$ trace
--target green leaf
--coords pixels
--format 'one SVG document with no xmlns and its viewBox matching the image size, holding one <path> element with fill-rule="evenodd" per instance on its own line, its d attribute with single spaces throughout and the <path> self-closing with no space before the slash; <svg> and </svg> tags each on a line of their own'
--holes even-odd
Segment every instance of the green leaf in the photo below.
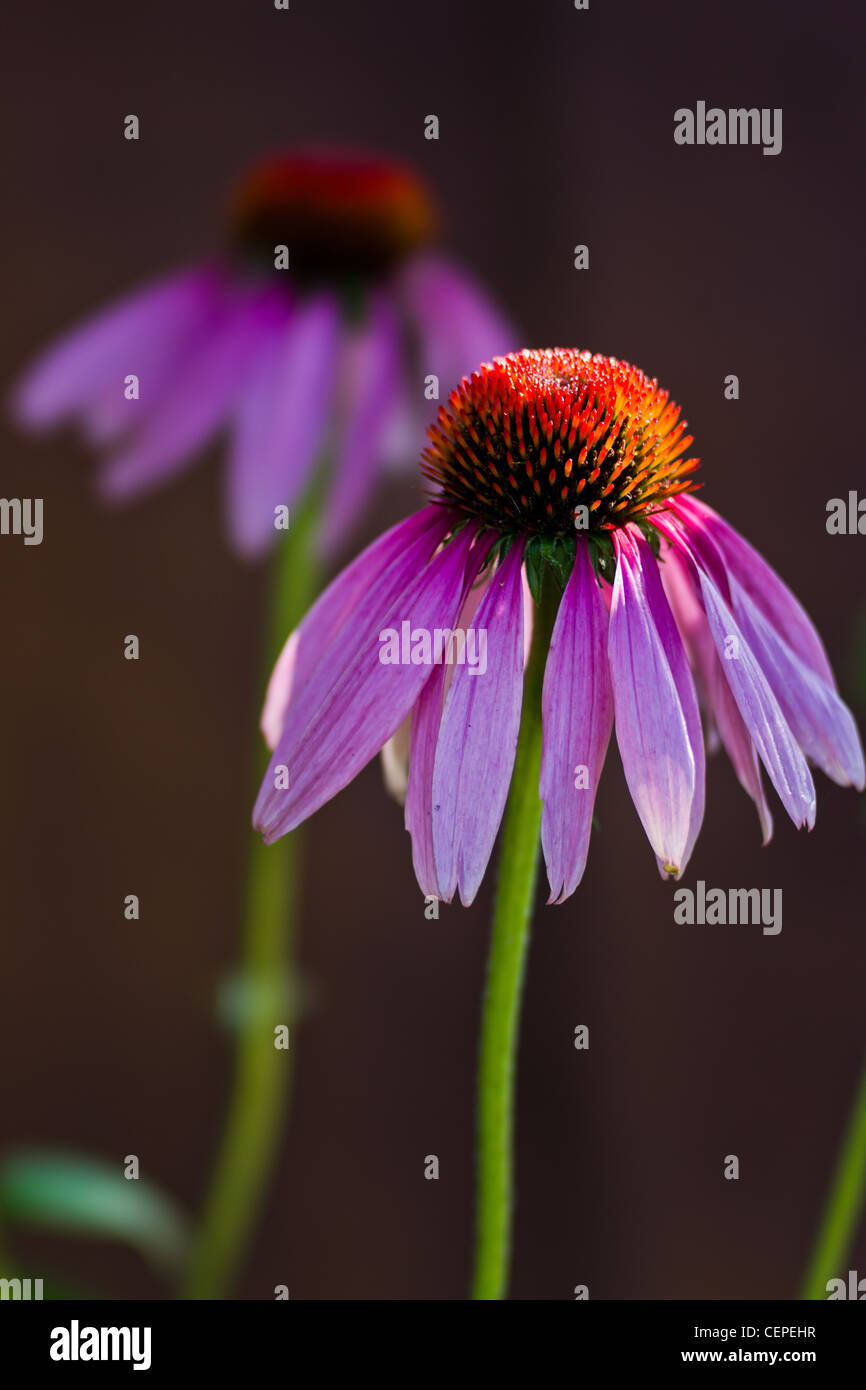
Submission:
<svg viewBox="0 0 866 1390">
<path fill-rule="evenodd" d="M 116 1166 L 85 1157 L 41 1150 L 19 1152 L 0 1163 L 0 1220 L 16 1221 L 73 1234 L 124 1240 L 157 1266 L 173 1268 L 181 1262 L 187 1245 L 187 1220 L 174 1201 L 146 1179 L 125 1179 L 119 1161 Z"/>
</svg>

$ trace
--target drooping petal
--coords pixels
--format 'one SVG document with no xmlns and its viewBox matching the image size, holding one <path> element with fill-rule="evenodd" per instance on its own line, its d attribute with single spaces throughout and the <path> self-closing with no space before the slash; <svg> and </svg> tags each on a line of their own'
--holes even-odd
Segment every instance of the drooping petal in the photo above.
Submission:
<svg viewBox="0 0 866 1390">
<path fill-rule="evenodd" d="M 513 350 L 517 345 L 514 329 L 466 274 L 442 259 L 432 256 L 418 256 L 408 263 L 403 276 L 403 286 L 410 314 L 419 336 L 422 375 L 434 374 L 439 378 L 441 396 L 444 400 L 463 375 L 472 373 L 484 362 Z"/>
<path fill-rule="evenodd" d="M 617 739 L 628 785 L 639 816 L 664 873 L 679 876 L 687 863 L 704 811 L 704 751 L 697 697 L 682 643 L 663 590 L 655 557 L 636 527 L 612 532 L 618 561 L 610 611 L 609 650 Z"/>
<path fill-rule="evenodd" d="M 815 789 L 807 763 L 759 663 L 739 627 L 731 607 L 731 576 L 715 540 L 701 524 L 679 509 L 654 518 L 656 526 L 674 542 L 691 566 L 723 673 L 760 758 L 789 815 L 797 826 L 814 824 L 816 806 Z"/>
<path fill-rule="evenodd" d="M 399 638 L 404 624 L 427 631 L 450 626 L 456 617 L 464 580 L 465 556 L 474 536 L 467 526 L 434 556 L 431 552 L 452 523 L 447 512 L 441 521 L 406 547 L 384 575 L 370 575 L 370 587 L 355 608 L 351 622 L 343 624 L 339 641 L 332 641 L 326 660 L 320 661 L 288 709 L 284 727 L 254 808 L 254 824 L 268 844 L 300 823 L 346 785 L 383 746 L 408 714 L 432 671 L 429 665 L 412 661 L 384 662 L 383 635 L 392 630 Z"/>
<path fill-rule="evenodd" d="M 227 479 L 226 509 L 229 527 L 240 552 L 251 556 L 261 553 L 274 539 L 275 508 L 293 505 L 306 486 L 315 466 L 325 432 L 333 393 L 340 336 L 340 311 L 336 296 L 323 292 L 297 304 L 287 326 L 278 322 L 255 373 L 239 399 Z"/>
<path fill-rule="evenodd" d="M 697 567 L 697 575 L 709 627 L 725 678 L 760 758 L 787 812 L 797 826 L 814 824 L 816 804 L 814 784 L 804 757 L 763 672 L 744 635 L 712 579 L 702 568 Z"/>
<path fill-rule="evenodd" d="M 440 897 L 433 842 L 433 772 L 445 698 L 455 671 L 454 664 L 437 665 L 420 694 L 413 713 L 405 818 L 405 826 L 411 837 L 413 864 L 419 886 L 426 896 Z M 491 537 L 477 541 L 468 555 L 462 603 L 455 628 L 464 632 L 473 624 L 491 579 L 490 569 L 478 581 L 477 576 L 488 555 Z"/>
<path fill-rule="evenodd" d="M 749 595 L 769 622 L 808 667 L 835 689 L 834 678 L 823 643 L 814 625 L 802 606 L 781 578 L 754 548 L 715 511 L 695 497 L 685 495 L 674 500 L 673 509 L 687 520 L 690 527 L 704 527 L 720 551 L 729 571 Z"/>
<path fill-rule="evenodd" d="M 714 724 L 707 673 L 710 665 L 704 660 L 707 649 L 714 658 L 715 652 L 706 624 L 704 612 L 685 564 L 674 547 L 670 546 L 663 550 L 659 567 L 662 584 L 691 665 L 701 707 L 706 717 L 705 738 Z"/>
<path fill-rule="evenodd" d="M 214 303 L 220 303 L 223 291 L 218 271 L 198 267 L 163 278 L 106 309 L 62 337 L 27 369 L 13 391 L 12 409 L 20 423 L 32 428 L 48 428 L 71 416 L 89 410 L 111 393 L 120 411 L 147 405 L 150 397 L 150 375 L 198 325 L 206 321 Z M 141 397 L 139 402 L 124 401 L 124 378 L 131 373 L 140 377 Z"/>
<path fill-rule="evenodd" d="M 703 607 L 694 589 L 694 582 L 684 561 L 673 547 L 667 554 L 661 569 L 663 583 L 692 665 L 714 721 L 714 727 L 727 752 L 740 783 L 756 804 L 765 846 L 771 839 L 773 824 L 762 780 L 757 752 L 721 668 Z"/>
<path fill-rule="evenodd" d="M 549 901 L 560 903 L 574 891 L 582 878 L 587 858 L 597 786 L 606 755 L 613 721 L 613 701 L 607 653 L 608 611 L 594 572 L 587 542 L 579 541 L 575 564 L 560 603 L 545 668 L 543 692 L 543 739 L 539 790 L 543 805 L 541 839 L 551 891 Z"/>
<path fill-rule="evenodd" d="M 864 760 L 856 725 L 851 713 L 832 687 L 803 662 L 777 632 L 732 575 L 730 580 L 735 612 L 743 633 L 756 657 L 794 735 L 804 752 L 833 780 L 841 785 L 864 786 Z"/>
<path fill-rule="evenodd" d="M 252 294 L 247 292 L 231 301 L 214 324 L 208 326 L 176 374 L 173 384 L 163 395 L 157 410 L 148 414 L 132 441 L 107 466 L 100 483 L 102 492 L 108 498 L 125 499 L 161 481 L 192 460 L 228 418 L 259 361 L 261 350 L 269 344 L 269 328 L 276 310 L 273 294 Z"/>
<path fill-rule="evenodd" d="M 444 707 L 433 769 L 433 845 L 439 893 L 448 902 L 458 887 L 464 906 L 473 902 L 495 843 L 510 783 L 519 732 L 523 679 L 523 601 L 521 568 L 524 541 L 516 540 L 492 580 L 479 606 L 474 625 L 477 633 L 486 633 L 487 668 L 457 665 Z"/>
<path fill-rule="evenodd" d="M 348 345 L 346 353 L 348 372 L 348 404 L 333 484 L 323 519 L 320 539 L 323 552 L 328 556 L 337 549 L 365 506 L 372 488 L 376 467 L 381 466 L 385 435 L 397 407 L 402 384 L 400 356 L 401 340 L 399 321 L 391 305 L 383 294 L 372 297 L 364 327 L 356 340 Z"/>
<path fill-rule="evenodd" d="M 436 507 L 428 506 L 392 527 L 367 547 L 348 567 L 341 571 L 319 597 L 297 628 L 289 636 L 276 663 L 268 685 L 260 725 L 268 747 L 274 749 L 282 733 L 290 705 L 295 702 L 313 674 L 328 657 L 330 650 L 348 623 L 353 622 L 359 606 L 372 587 L 377 586 L 383 604 L 387 606 L 395 563 L 420 539 L 429 536 L 431 554 L 451 524 L 446 514 Z"/>
</svg>

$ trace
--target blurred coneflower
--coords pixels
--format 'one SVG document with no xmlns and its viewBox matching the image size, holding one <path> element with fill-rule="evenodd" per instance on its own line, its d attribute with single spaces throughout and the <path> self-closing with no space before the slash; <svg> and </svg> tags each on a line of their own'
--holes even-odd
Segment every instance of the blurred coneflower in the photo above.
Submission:
<svg viewBox="0 0 866 1390">
<path fill-rule="evenodd" d="M 229 201 L 224 248 L 219 256 L 151 284 L 68 333 L 25 372 L 13 392 L 17 420 L 35 430 L 74 420 L 104 458 L 100 487 L 105 498 L 130 499 L 179 472 L 221 431 L 230 437 L 225 499 L 228 533 L 237 551 L 254 558 L 288 530 L 274 550 L 265 638 L 269 668 L 286 630 L 298 622 L 319 588 L 318 567 L 343 540 L 369 500 L 381 470 L 416 457 L 439 387 L 514 341 L 506 321 L 466 275 L 431 250 L 438 218 L 426 187 L 413 173 L 374 156 L 325 149 L 290 152 L 262 161 L 243 178 Z M 187 1298 L 220 1298 L 231 1287 L 275 1159 L 288 1090 L 289 1062 L 274 1046 L 274 1028 L 293 1016 L 291 948 L 300 874 L 298 837 L 288 839 L 278 857 L 254 840 L 249 857 L 241 964 L 232 988 L 240 1000 L 235 1080 L 205 1205 L 192 1242 L 182 1285 Z M 262 750 L 256 746 L 256 782 Z"/>
<path fill-rule="evenodd" d="M 559 903 L 576 889 L 586 862 L 595 793 L 613 724 L 631 795 L 663 875 L 680 876 L 692 852 L 704 811 L 704 741 L 700 705 L 714 723 L 745 789 L 756 802 L 766 842 L 772 830 L 759 767 L 761 763 L 795 825 L 814 824 L 815 794 L 808 758 L 840 784 L 864 785 L 863 757 L 853 718 L 839 697 L 822 643 L 801 606 L 771 568 L 720 516 L 688 493 L 696 486 L 685 423 L 667 393 L 626 362 L 569 350 L 513 353 L 463 380 L 440 410 L 423 469 L 438 491 L 428 508 L 394 527 L 335 580 L 290 639 L 272 678 L 262 725 L 275 752 L 255 808 L 255 823 L 269 842 L 298 824 L 349 781 L 412 715 L 405 818 L 423 893 L 471 903 L 484 875 L 505 807 L 518 741 L 524 686 L 524 575 L 537 598 L 547 573 L 557 584 L 543 686 L 543 747 L 540 765 L 541 835 L 552 897 Z M 380 633 L 399 630 L 406 619 L 414 631 L 476 628 L 486 632 L 487 668 L 483 675 L 466 662 L 434 664 L 420 645 L 407 664 L 382 663 Z M 287 787 L 274 774 L 285 766 Z"/>
<path fill-rule="evenodd" d="M 27 370 L 14 391 L 13 409 L 21 425 L 40 430 L 73 419 L 105 457 L 101 488 L 109 498 L 132 498 L 177 473 L 222 429 L 230 435 L 225 519 L 235 548 L 249 556 L 264 551 L 275 538 L 275 516 L 303 496 L 322 457 L 329 459 L 329 492 L 322 514 L 320 541 L 325 550 L 338 545 L 368 500 L 379 469 L 417 455 L 433 389 L 424 390 L 427 378 L 450 381 L 496 351 L 507 351 L 514 341 L 504 318 L 463 271 L 430 251 L 437 218 L 428 190 L 412 172 L 379 159 L 349 152 L 306 150 L 266 159 L 241 180 L 229 203 L 225 252 L 217 258 L 158 280 L 67 333 Z"/>
</svg>

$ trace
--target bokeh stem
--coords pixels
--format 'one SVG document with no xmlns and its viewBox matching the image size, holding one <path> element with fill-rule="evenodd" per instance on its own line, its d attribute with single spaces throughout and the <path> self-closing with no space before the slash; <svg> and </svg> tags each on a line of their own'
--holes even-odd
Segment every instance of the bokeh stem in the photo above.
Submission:
<svg viewBox="0 0 866 1390">
<path fill-rule="evenodd" d="M 866 1195 L 866 1062 L 864 1064 L 854 1104 L 828 1195 L 815 1247 L 808 1268 L 801 1297 L 806 1300 L 823 1300 L 827 1298 L 827 1282 L 835 1277 L 847 1280 L 846 1260 L 864 1207 Z"/>
<path fill-rule="evenodd" d="M 232 1094 L 202 1219 L 195 1236 L 182 1290 L 186 1299 L 211 1300 L 228 1296 L 265 1197 L 287 1112 L 294 1039 L 287 1050 L 275 1046 L 275 1027 L 290 1022 L 288 1014 L 297 991 L 291 989 L 291 964 L 294 924 L 298 907 L 301 833 L 298 829 L 268 848 L 252 833 L 248 861 L 244 927 L 238 991 L 237 1050 Z M 317 498 L 311 496 L 293 519 L 288 536 L 279 540 L 272 564 L 270 607 L 264 655 L 266 677 L 289 632 L 297 625 L 317 591 L 314 537 L 318 512 Z M 263 770 L 265 756 L 259 735 L 255 752 L 255 792 Z"/>
</svg>

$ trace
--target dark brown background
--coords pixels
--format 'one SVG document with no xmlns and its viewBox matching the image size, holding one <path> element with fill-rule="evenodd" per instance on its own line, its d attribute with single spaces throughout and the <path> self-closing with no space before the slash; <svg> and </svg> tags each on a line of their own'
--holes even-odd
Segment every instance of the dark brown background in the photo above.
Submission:
<svg viewBox="0 0 866 1390">
<path fill-rule="evenodd" d="M 863 22 L 856 6 L 747 0 L 722 6 L 596 1 L 582 14 L 564 0 L 544 4 L 294 0 L 287 15 L 265 1 L 19 7 L 5 59 L 2 380 L 55 331 L 132 284 L 217 246 L 224 183 L 262 149 L 316 137 L 353 138 L 417 163 L 447 210 L 447 244 L 482 275 L 521 325 L 525 344 L 587 346 L 639 362 L 684 403 L 703 461 L 705 493 L 782 571 L 817 620 L 849 699 L 864 598 L 864 539 L 825 535 L 826 500 L 862 483 Z M 55 1142 L 110 1158 L 138 1152 L 144 1171 L 196 1208 L 225 1107 L 231 1051 L 213 1016 L 213 992 L 235 958 L 248 813 L 247 759 L 256 708 L 263 573 L 231 558 L 221 533 L 218 450 L 174 484 L 125 511 L 105 511 L 92 497 L 93 460 L 69 437 L 31 440 L 4 434 L 3 495 L 45 497 L 46 539 L 40 549 L 0 538 L 3 623 L 0 1021 L 2 1146 Z M 513 1296 L 560 1300 L 585 1281 L 593 1298 L 794 1297 L 863 1056 L 863 803 L 819 777 L 818 828 L 807 838 L 778 815 L 776 839 L 762 851 L 755 813 L 721 758 L 710 765 L 706 822 L 685 882 L 784 888 L 784 931 L 774 939 L 751 927 L 678 928 L 612 753 L 601 787 L 598 833 L 582 889 L 561 909 L 539 909 L 530 959 L 519 1074 L 519 1199 Z M 444 908 L 438 923 L 425 921 L 399 810 L 385 798 L 375 764 L 311 823 L 300 956 L 318 1003 L 293 1036 L 297 1080 L 290 1133 L 238 1293 L 256 1299 L 284 1281 L 295 1297 L 440 1299 L 464 1295 L 471 1229 L 473 1070 L 491 884 L 473 909 Z M 696 103 L 784 107 L 783 152 L 674 146 L 673 111 Z M 16 1249 L 124 1297 L 166 1293 L 136 1258 L 112 1247 L 29 1236 Z M 382 497 L 364 540 L 417 503 L 414 480 Z M 120 659 L 125 633 L 141 634 L 140 663 Z M 123 921 L 122 897 L 141 894 L 141 923 Z M 125 113 L 141 115 L 140 143 L 121 138 Z M 574 243 L 590 245 L 591 271 L 572 270 Z M 741 1156 L 740 1182 L 722 1180 L 723 1155 Z M 422 139 L 427 112 L 442 120 L 438 145 Z M 573 1051 L 573 1028 L 590 1025 L 591 1051 Z M 440 1155 L 440 1182 L 422 1179 L 426 1153 Z M 722 399 L 726 373 L 740 376 L 740 402 Z M 866 1272 L 863 1232 L 848 1265 Z"/>
</svg>

